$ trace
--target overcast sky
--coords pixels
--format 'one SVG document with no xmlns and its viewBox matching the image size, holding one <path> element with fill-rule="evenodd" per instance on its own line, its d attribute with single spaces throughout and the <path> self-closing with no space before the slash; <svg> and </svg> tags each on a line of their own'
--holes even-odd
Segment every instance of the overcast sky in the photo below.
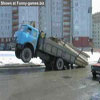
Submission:
<svg viewBox="0 0 100 100">
<path fill-rule="evenodd" d="M 93 14 L 97 12 L 100 12 L 100 0 L 92 0 L 92 10 Z"/>
</svg>

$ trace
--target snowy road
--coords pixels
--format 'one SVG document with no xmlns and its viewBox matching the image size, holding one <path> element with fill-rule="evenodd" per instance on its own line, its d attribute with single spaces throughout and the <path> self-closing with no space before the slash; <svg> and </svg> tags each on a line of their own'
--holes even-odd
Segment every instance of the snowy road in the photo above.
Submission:
<svg viewBox="0 0 100 100">
<path fill-rule="evenodd" d="M 82 68 L 70 70 L 60 71 L 54 71 L 46 72 L 42 70 L 42 71 L 33 72 L 35 71 L 28 71 L 22 72 L 20 71 L 16 73 L 14 72 L 12 73 L 8 70 L 5 72 L 0 71 L 0 100 L 89 100 L 94 97 L 91 96 L 98 94 L 99 93 L 100 93 L 100 85 L 98 81 L 98 79 L 94 81 L 93 79 L 92 81 L 92 74 L 91 76 L 90 66 L 86 67 L 88 68 Z M 95 100 L 100 100 L 100 99 L 92 99 Z M 100 94 L 98 95 L 100 96 Z"/>
<path fill-rule="evenodd" d="M 14 51 L 0 51 L 0 65 L 1 67 L 6 65 L 9 64 L 13 66 L 14 65 L 21 64 L 19 65 L 24 64 L 22 61 L 22 60 L 16 58 Z M 30 62 L 30 64 L 40 65 L 44 65 L 41 60 L 40 58 L 39 60 L 39 56 L 38 58 L 33 58 Z"/>
<path fill-rule="evenodd" d="M 0 71 L 0 100 L 100 100 L 100 86 L 99 81 L 98 83 L 99 78 L 96 79 L 98 80 L 92 80 L 92 77 L 90 65 L 85 68 L 80 68 L 71 70 L 57 71 L 53 71 L 45 72 L 44 69 L 40 70 L 41 69 L 36 69 L 29 67 L 30 68 L 15 69 L 11 68 L 9 69 L 5 69 L 1 68 Z M 4 64 L 8 62 L 7 61 L 8 59 L 9 63 L 22 63 L 21 61 L 15 58 L 14 53 L 15 52 L 4 52 L 0 53 L 0 60 L 2 63 L 5 59 Z M 90 52 L 86 52 L 90 55 L 90 58 L 88 60 L 90 64 L 97 62 L 98 58 L 99 60 L 100 53 L 97 52 L 92 55 Z M 41 64 L 41 60 L 38 58 L 39 59 L 35 59 L 34 63 L 39 63 L 39 60 Z M 8 54 L 9 55 L 7 57 L 6 54 Z M 10 56 L 9 56 L 11 53 L 12 57 Z M 12 58 L 12 62 L 11 60 Z M 98 97 L 99 99 L 97 99 Z"/>
</svg>

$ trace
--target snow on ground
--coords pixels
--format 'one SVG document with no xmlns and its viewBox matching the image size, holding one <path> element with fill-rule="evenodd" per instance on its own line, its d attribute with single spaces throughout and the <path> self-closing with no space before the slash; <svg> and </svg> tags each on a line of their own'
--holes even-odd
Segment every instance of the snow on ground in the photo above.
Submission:
<svg viewBox="0 0 100 100">
<path fill-rule="evenodd" d="M 84 52 L 86 53 L 91 57 L 89 58 L 88 59 L 89 64 L 93 64 L 97 62 L 100 56 L 100 52 L 94 52 L 93 54 L 90 52 Z"/>
<path fill-rule="evenodd" d="M 24 62 L 22 62 L 22 60 L 16 58 L 14 51 L 0 51 L 0 65 L 3 66 L 1 65 L 12 64 L 24 64 Z M 91 57 L 89 58 L 88 59 L 89 64 L 93 64 L 97 62 L 100 56 L 100 53 L 98 52 L 94 52 L 92 56 L 91 52 L 84 52 L 86 53 Z M 30 63 L 32 63 L 36 65 L 45 65 L 41 62 L 43 61 L 38 57 L 39 58 L 35 58 L 31 59 Z"/>
<path fill-rule="evenodd" d="M 24 64 L 24 62 L 22 62 L 22 60 L 16 58 L 14 51 L 0 51 L 0 65 L 11 64 Z M 34 64 L 37 65 L 43 65 L 42 60 L 38 57 L 39 58 L 34 58 L 29 62 Z"/>
</svg>

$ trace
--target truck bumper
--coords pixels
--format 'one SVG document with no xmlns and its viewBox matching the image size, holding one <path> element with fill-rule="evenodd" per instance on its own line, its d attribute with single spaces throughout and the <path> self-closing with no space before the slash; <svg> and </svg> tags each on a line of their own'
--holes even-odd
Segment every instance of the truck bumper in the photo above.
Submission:
<svg viewBox="0 0 100 100">
<path fill-rule="evenodd" d="M 24 45 L 20 44 L 16 44 L 16 48 L 21 49 L 25 48 L 24 47 Z"/>
</svg>

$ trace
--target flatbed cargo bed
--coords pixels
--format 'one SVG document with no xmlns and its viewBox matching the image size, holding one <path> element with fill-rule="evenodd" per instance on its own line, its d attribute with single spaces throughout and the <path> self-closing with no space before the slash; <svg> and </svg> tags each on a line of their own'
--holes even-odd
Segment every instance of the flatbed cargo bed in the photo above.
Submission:
<svg viewBox="0 0 100 100">
<path fill-rule="evenodd" d="M 76 50 L 69 45 L 64 43 L 64 42 L 59 40 L 57 41 L 53 40 L 49 38 L 43 38 L 45 39 L 40 39 L 39 44 L 39 50 L 43 52 L 52 56 L 62 58 L 62 59 L 70 64 L 76 64 L 76 65 L 84 67 L 88 65 L 87 58 L 86 60 L 87 56 L 87 55 L 82 56 L 81 51 L 80 52 Z"/>
</svg>

